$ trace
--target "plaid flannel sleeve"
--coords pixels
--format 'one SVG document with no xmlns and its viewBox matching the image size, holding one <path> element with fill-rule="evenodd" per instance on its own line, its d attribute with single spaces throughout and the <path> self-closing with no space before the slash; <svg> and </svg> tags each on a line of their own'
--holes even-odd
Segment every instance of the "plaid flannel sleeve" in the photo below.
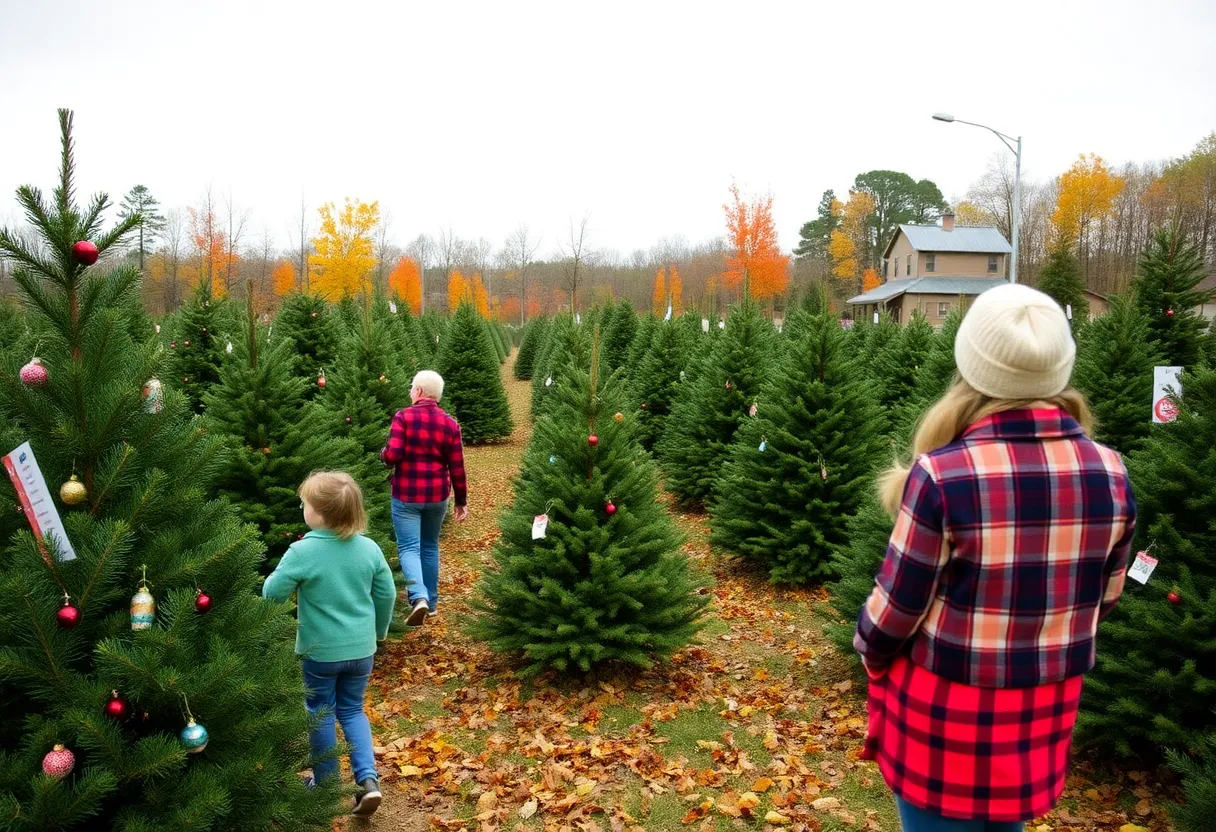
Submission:
<svg viewBox="0 0 1216 832">
<path fill-rule="evenodd" d="M 1104 569 L 1106 584 L 1104 594 L 1099 609 L 1099 621 L 1105 620 L 1115 608 L 1123 591 L 1136 527 L 1137 512 L 1130 485 L 1127 483 L 1127 524 L 1123 534 L 1108 557 Z"/>
<path fill-rule="evenodd" d="M 456 506 L 465 506 L 467 502 L 467 479 L 463 456 L 462 435 L 459 425 L 455 425 L 448 457 L 448 468 L 454 494 Z"/>
<path fill-rule="evenodd" d="M 860 613 L 854 644 L 868 670 L 879 670 L 890 664 L 907 641 L 916 634 L 933 600 L 941 573 L 949 557 L 949 547 L 943 529 L 944 512 L 940 490 L 921 459 L 910 471 L 897 521 L 874 589 Z"/>
<path fill-rule="evenodd" d="M 385 446 L 381 452 L 380 458 L 385 465 L 392 466 L 398 464 L 404 459 L 405 443 L 405 428 L 403 412 L 399 411 L 394 417 L 391 423 L 389 435 Z"/>
</svg>

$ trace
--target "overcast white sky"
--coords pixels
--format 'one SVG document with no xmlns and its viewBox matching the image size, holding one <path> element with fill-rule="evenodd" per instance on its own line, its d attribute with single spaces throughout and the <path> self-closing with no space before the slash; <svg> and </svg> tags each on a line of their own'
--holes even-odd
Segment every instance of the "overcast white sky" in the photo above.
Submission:
<svg viewBox="0 0 1216 832">
<path fill-rule="evenodd" d="M 858 172 L 884 167 L 935 180 L 948 198 L 961 196 L 1000 145 L 984 131 L 930 120 L 939 109 L 1025 137 L 1024 172 L 1038 179 L 1060 172 L 1081 152 L 1097 152 L 1115 164 L 1179 156 L 1216 127 L 1216 2 L 1209 0 L 954 2 L 585 2 L 398 2 L 282 0 L 0 0 L 0 221 L 17 218 L 13 190 L 20 183 L 52 186 L 57 162 L 56 106 L 75 108 L 81 191 L 108 190 L 116 202 L 132 184 L 143 183 L 168 207 L 194 204 L 208 184 L 250 210 L 253 234 L 267 227 L 283 246 L 303 195 L 310 207 L 346 196 L 379 201 L 393 216 L 392 234 L 400 243 L 450 224 L 460 237 L 484 236 L 497 246 L 522 219 L 543 237 L 541 255 L 554 251 L 571 218 L 589 212 L 593 246 L 629 252 L 675 234 L 697 242 L 723 233 L 722 205 L 733 177 L 746 192 L 772 191 L 782 247 L 791 248 L 826 187 L 844 195 Z"/>
</svg>

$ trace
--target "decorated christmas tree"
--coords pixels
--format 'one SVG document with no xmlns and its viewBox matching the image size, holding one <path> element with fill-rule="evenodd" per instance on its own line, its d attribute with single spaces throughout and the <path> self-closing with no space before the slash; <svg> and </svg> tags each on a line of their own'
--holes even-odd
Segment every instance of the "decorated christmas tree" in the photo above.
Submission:
<svg viewBox="0 0 1216 832">
<path fill-rule="evenodd" d="M 647 451 L 651 451 L 662 435 L 670 412 L 685 379 L 691 347 L 686 329 L 678 322 L 661 322 L 649 350 L 634 374 L 631 386 L 631 399 L 636 415 L 638 440 Z"/>
<path fill-rule="evenodd" d="M 1163 363 L 1151 337 L 1148 321 L 1128 297 L 1115 297 L 1108 313 L 1085 326 L 1078 335 L 1077 356 L 1072 382 L 1088 399 L 1097 421 L 1096 439 L 1127 455 L 1138 449 L 1149 434 L 1152 424 L 1150 407 L 1152 400 L 1154 367 Z"/>
<path fill-rule="evenodd" d="M 0 759 L 0 815 L 6 830 L 326 829 L 340 805 L 333 787 L 307 789 L 298 775 L 308 764 L 307 716 L 300 667 L 293 650 L 294 621 L 285 606 L 263 602 L 256 594 L 262 545 L 225 503 L 207 500 L 211 479 L 226 466 L 219 439 L 194 423 L 184 396 L 147 384 L 167 357 L 156 339 L 138 343 L 128 335 L 128 299 L 139 294 L 137 268 L 89 268 L 99 256 L 119 245 L 138 217 L 103 231 L 104 194 L 81 209 L 75 203 L 70 111 L 60 111 L 63 145 L 61 179 L 49 201 L 34 187 L 19 188 L 18 199 L 40 240 L 34 249 L 8 230 L 0 231 L 0 255 L 10 258 L 34 343 L 41 343 L 42 371 L 21 372 L 22 354 L 8 352 L 0 369 L 0 423 L 6 449 L 28 441 L 10 458 L 23 492 L 8 499 L 38 513 L 39 538 L 24 512 L 0 512 Z M 34 460 L 51 491 L 42 495 Z"/>
<path fill-rule="evenodd" d="M 589 372 L 578 356 L 570 356 L 559 369 L 555 392 L 535 428 L 514 488 L 514 502 L 501 518 L 502 537 L 495 550 L 495 565 L 484 574 L 474 606 L 481 611 L 471 630 L 494 650 L 517 655 L 524 663 L 522 673 L 529 676 L 550 668 L 568 672 L 587 671 L 605 661 L 616 661 L 644 667 L 686 645 L 697 632 L 708 597 L 697 593 L 701 583 L 681 549 L 681 538 L 657 497 L 658 484 L 654 466 L 635 439 L 633 418 L 624 414 L 625 393 L 618 376 L 602 377 L 596 348 L 592 351 Z"/>
<path fill-rule="evenodd" d="M 230 339 L 231 319 L 227 301 L 214 298 L 209 283 L 203 280 L 187 305 L 175 315 L 170 338 L 170 360 L 167 380 L 171 386 L 184 392 L 194 412 L 202 412 L 205 393 L 219 380 L 219 370 Z"/>
<path fill-rule="evenodd" d="M 886 422 L 855 362 L 848 352 L 848 338 L 834 319 L 821 315 L 810 320 L 798 340 L 788 345 L 758 395 L 755 416 L 746 419 L 737 431 L 732 451 L 716 485 L 716 498 L 710 506 L 711 542 L 729 551 L 763 562 L 776 583 L 812 583 L 832 576 L 831 553 L 845 542 L 848 517 L 857 512 L 874 483 L 874 472 L 886 446 L 883 436 Z"/>
<path fill-rule="evenodd" d="M 1213 299 L 1215 292 L 1200 289 L 1199 285 L 1207 274 L 1201 254 L 1172 225 L 1155 232 L 1141 257 L 1133 283 L 1137 307 L 1148 321 L 1152 339 L 1166 364 L 1172 366 L 1193 367 L 1202 355 L 1203 337 L 1209 325 L 1200 308 Z"/>
<path fill-rule="evenodd" d="M 1140 450 L 1129 458 L 1129 468 L 1139 510 L 1136 547 L 1158 561 L 1145 585 L 1129 577 L 1121 601 L 1099 632 L 1097 669 L 1087 676 L 1080 728 L 1085 739 L 1125 754 L 1171 748 L 1186 752 L 1216 727 L 1216 562 L 1211 555 L 1216 549 L 1216 487 L 1216 369 L 1202 367 L 1184 373 L 1177 421 L 1155 427 Z"/>
<path fill-rule="evenodd" d="M 524 328 L 523 337 L 513 370 L 514 375 L 517 380 L 526 381 L 532 379 L 539 351 L 546 337 L 550 321 L 548 317 L 538 317 L 528 322 Z"/>
<path fill-rule="evenodd" d="M 437 368 L 444 380 L 444 408 L 459 422 L 465 444 L 477 444 L 498 440 L 510 435 L 513 427 L 499 364 L 494 352 L 488 327 L 471 302 L 463 301 L 449 322 Z"/>
<path fill-rule="evenodd" d="M 860 611 L 875 585 L 876 577 L 886 554 L 894 524 L 892 519 L 880 505 L 876 490 L 864 495 L 861 507 L 857 513 L 848 520 L 843 541 L 835 546 L 832 555 L 832 568 L 838 578 L 827 586 L 832 606 L 839 616 L 826 627 L 827 633 L 843 654 L 849 657 L 860 667 L 860 659 L 853 647 L 853 640 Z"/>
<path fill-rule="evenodd" d="M 686 384 L 672 411 L 657 449 L 666 487 L 683 506 L 702 506 L 711 498 L 739 426 L 745 421 L 774 365 L 778 349 L 776 332 L 753 301 L 745 300 L 732 310 L 723 333 L 714 343 L 695 380 Z"/>
<path fill-rule="evenodd" d="M 333 365 L 336 358 L 341 335 L 341 326 L 330 308 L 320 295 L 293 293 L 285 298 L 273 322 L 273 336 L 294 341 L 293 360 L 293 372 L 303 378 L 314 381 Z M 314 386 L 307 391 L 309 399 L 322 389 Z"/>
</svg>

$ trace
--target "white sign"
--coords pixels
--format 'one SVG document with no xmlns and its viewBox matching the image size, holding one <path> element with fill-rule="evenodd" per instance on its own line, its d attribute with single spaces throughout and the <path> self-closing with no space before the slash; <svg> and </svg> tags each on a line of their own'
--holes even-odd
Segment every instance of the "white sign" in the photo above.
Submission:
<svg viewBox="0 0 1216 832">
<path fill-rule="evenodd" d="M 710 328 L 710 322 L 707 318 L 703 318 L 701 324 L 703 333 L 708 333 Z"/>
<path fill-rule="evenodd" d="M 669 301 L 664 321 L 670 321 L 673 313 L 672 305 Z"/>
<path fill-rule="evenodd" d="M 394 301 L 390 301 L 389 304 L 390 312 L 394 314 L 398 313 L 398 308 Z"/>
<path fill-rule="evenodd" d="M 1155 568 L 1158 563 L 1158 558 L 1151 557 L 1146 550 L 1138 553 L 1133 563 L 1127 573 L 1127 576 L 1143 584 L 1146 584 Z"/>
<path fill-rule="evenodd" d="M 875 311 L 873 314 L 873 322 L 876 326 L 879 322 L 880 318 L 879 312 Z"/>
<path fill-rule="evenodd" d="M 546 514 L 534 516 L 534 523 L 532 529 L 532 540 L 545 539 L 548 522 L 548 518 Z"/>
<path fill-rule="evenodd" d="M 68 561 L 76 559 L 76 554 L 63 528 L 61 519 L 29 443 L 26 442 L 3 457 L 4 466 L 16 490 L 25 515 L 46 558 L 46 550 L 41 546 L 44 539 L 49 538 L 54 542 L 59 561 Z"/>
<path fill-rule="evenodd" d="M 1156 366 L 1154 370 L 1154 386 L 1152 410 L 1152 421 L 1156 424 L 1168 423 L 1177 420 L 1177 406 L 1172 397 L 1181 395 L 1180 375 L 1183 367 L 1169 366 Z"/>
</svg>

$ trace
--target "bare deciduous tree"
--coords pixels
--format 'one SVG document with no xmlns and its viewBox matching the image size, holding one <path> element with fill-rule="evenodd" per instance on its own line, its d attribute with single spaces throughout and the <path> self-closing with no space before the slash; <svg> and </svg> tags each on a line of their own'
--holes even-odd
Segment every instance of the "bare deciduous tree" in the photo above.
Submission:
<svg viewBox="0 0 1216 832">
<path fill-rule="evenodd" d="M 390 242 L 389 234 L 393 219 L 391 212 L 386 210 L 381 213 L 380 223 L 376 229 L 375 246 L 375 255 L 377 262 L 375 270 L 375 284 L 378 289 L 386 289 L 387 275 L 391 264 L 395 262 L 400 253 L 399 249 Z"/>
<path fill-rule="evenodd" d="M 578 288 L 581 275 L 580 270 L 592 252 L 589 245 L 590 236 L 588 227 L 590 214 L 586 212 L 577 226 L 570 220 L 568 242 L 561 249 L 564 265 L 563 271 L 565 288 L 570 292 L 572 314 L 578 315 Z"/>
<path fill-rule="evenodd" d="M 298 243 L 291 258 L 299 276 L 299 289 L 306 294 L 310 292 L 309 279 L 309 259 L 308 254 L 311 246 L 309 236 L 307 218 L 307 205 L 302 195 L 298 230 L 296 234 Z"/>
<path fill-rule="evenodd" d="M 405 249 L 406 254 L 418 262 L 420 271 L 420 308 L 418 314 L 425 312 L 427 295 L 426 286 L 426 270 L 432 261 L 436 247 L 434 242 L 427 234 L 419 234 Z"/>
<path fill-rule="evenodd" d="M 528 223 L 520 223 L 516 230 L 507 238 L 504 249 L 505 259 L 509 267 L 515 271 L 520 284 L 520 320 L 521 326 L 526 323 L 527 298 L 527 282 L 528 272 L 540 243 L 540 238 L 532 239 Z"/>
<path fill-rule="evenodd" d="M 164 260 L 163 296 L 165 313 L 170 313 L 176 310 L 180 304 L 179 275 L 186 235 L 186 222 L 180 210 L 175 209 L 168 212 L 164 220 L 161 233 L 161 253 Z"/>
<path fill-rule="evenodd" d="M 231 188 L 225 199 L 227 227 L 227 251 L 224 260 L 224 287 L 231 294 L 232 287 L 239 281 L 239 273 L 237 252 L 249 217 L 249 211 L 240 212 L 236 210 Z"/>
</svg>

